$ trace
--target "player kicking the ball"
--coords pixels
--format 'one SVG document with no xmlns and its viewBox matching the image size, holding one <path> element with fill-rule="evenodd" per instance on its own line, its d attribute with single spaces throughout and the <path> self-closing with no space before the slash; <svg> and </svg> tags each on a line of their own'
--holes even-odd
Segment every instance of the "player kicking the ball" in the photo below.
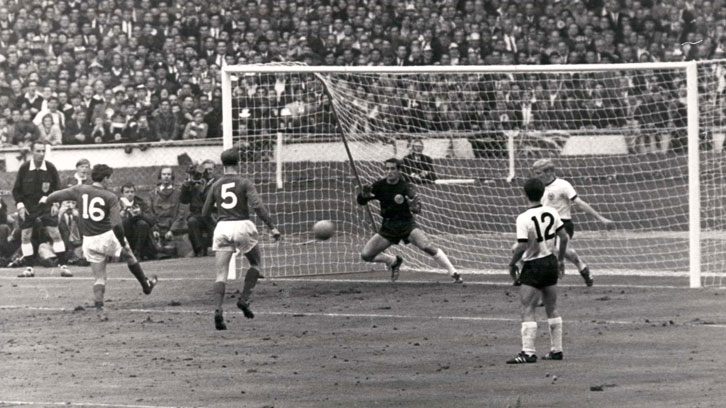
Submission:
<svg viewBox="0 0 726 408">
<path fill-rule="evenodd" d="M 463 282 L 461 275 L 457 272 L 445 253 L 440 249 L 434 246 L 424 231 L 417 226 L 414 215 L 421 212 L 421 204 L 413 185 L 406 182 L 401 176 L 402 162 L 395 158 L 391 158 L 384 162 L 387 174 L 385 178 L 381 179 L 370 185 L 363 186 L 363 191 L 358 194 L 357 201 L 359 205 L 365 205 L 372 200 L 379 200 L 382 219 L 381 229 L 365 244 L 360 257 L 367 262 L 385 263 L 391 271 L 391 280 L 396 282 L 403 259 L 399 256 L 394 256 L 384 253 L 387 248 L 402 241 L 407 244 L 411 243 L 431 256 L 443 267 L 448 271 L 452 279 L 457 283 Z"/>
<path fill-rule="evenodd" d="M 258 216 L 270 230 L 271 234 L 276 240 L 280 240 L 280 232 L 275 228 L 268 212 L 254 186 L 249 179 L 236 174 L 239 152 L 235 149 L 228 149 L 221 153 L 221 161 L 224 168 L 224 175 L 211 186 L 202 210 L 203 216 L 211 216 L 212 208 L 216 206 L 218 221 L 214 231 L 212 248 L 215 252 L 216 279 L 214 285 L 215 307 L 215 329 L 220 330 L 227 330 L 222 307 L 225 294 L 229 262 L 236 249 L 243 252 L 251 265 L 245 276 L 243 290 L 237 303 L 246 318 L 254 318 L 254 314 L 249 306 L 251 292 L 261 275 L 262 254 L 258 244 L 258 231 L 254 222 L 250 220 L 249 207 L 253 208 Z"/>
<path fill-rule="evenodd" d="M 549 159 L 540 159 L 533 164 L 532 169 L 534 176 L 540 179 L 544 183 L 546 187 L 544 195 L 542 199 L 543 204 L 554 208 L 558 211 L 563 221 L 565 230 L 571 239 L 574 234 L 574 225 L 571 219 L 572 213 L 572 206 L 574 205 L 595 217 L 609 229 L 614 227 L 613 221 L 601 215 L 586 202 L 580 198 L 571 184 L 567 181 L 555 176 L 555 164 Z M 566 258 L 567 260 L 576 265 L 587 286 L 592 286 L 594 282 L 587 264 L 582 260 L 574 249 L 571 247 L 567 249 Z"/>
<path fill-rule="evenodd" d="M 97 164 L 91 171 L 92 184 L 82 184 L 52 193 L 48 198 L 49 203 L 60 202 L 69 200 L 75 201 L 80 212 L 79 223 L 79 230 L 83 237 L 82 249 L 84 256 L 90 263 L 95 279 L 93 289 L 96 309 L 101 320 L 107 320 L 104 308 L 104 296 L 107 277 L 106 268 L 107 257 L 112 256 L 126 261 L 129 269 L 141 285 L 144 294 L 149 295 L 157 283 L 157 277 L 147 278 L 125 239 L 120 212 L 120 205 L 117 196 L 108 189 L 113 171 L 110 167 L 104 164 Z"/>
<path fill-rule="evenodd" d="M 551 350 L 543 359 L 562 360 L 562 319 L 557 309 L 557 293 L 556 286 L 558 279 L 564 272 L 564 259 L 569 238 L 564 229 L 564 225 L 556 209 L 541 204 L 542 197 L 545 192 L 545 185 L 540 179 L 532 178 L 525 183 L 524 190 L 531 206 L 528 210 L 519 215 L 516 220 L 516 232 L 517 242 L 512 259 L 509 264 L 509 272 L 516 285 L 520 285 L 522 351 L 515 357 L 506 363 L 511 364 L 534 363 L 538 360 L 535 351 L 535 342 L 537 331 L 537 323 L 535 319 L 535 311 L 541 295 L 548 319 L 551 344 Z M 520 273 L 517 264 L 521 260 L 525 261 Z M 556 243 L 558 237 L 560 241 L 558 249 Z M 552 253 L 557 249 L 557 257 Z"/>
</svg>

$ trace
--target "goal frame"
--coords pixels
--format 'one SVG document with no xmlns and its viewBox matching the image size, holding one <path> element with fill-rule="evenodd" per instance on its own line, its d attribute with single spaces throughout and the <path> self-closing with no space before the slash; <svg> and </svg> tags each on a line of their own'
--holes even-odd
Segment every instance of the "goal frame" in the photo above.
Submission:
<svg viewBox="0 0 726 408">
<path fill-rule="evenodd" d="M 688 167 L 689 249 L 689 283 L 691 288 L 701 288 L 701 265 L 700 186 L 699 123 L 698 66 L 696 61 L 662 62 L 615 64 L 532 65 L 508 65 L 486 66 L 478 65 L 456 66 L 316 66 L 294 65 L 226 65 L 221 69 L 223 149 L 233 148 L 232 87 L 231 75 L 250 73 L 296 73 L 321 74 L 330 73 L 349 74 L 356 73 L 379 74 L 440 74 L 455 73 L 459 74 L 474 73 L 566 73 L 602 71 L 667 69 L 672 70 L 684 70 L 686 79 Z M 514 177 L 515 160 L 514 145 L 510 137 L 509 144 L 509 181 Z M 281 188 L 282 174 L 281 151 L 278 147 L 275 157 L 277 186 Z M 278 135 L 278 146 L 282 145 L 281 135 Z M 234 277 L 233 264 L 230 270 L 230 277 Z"/>
</svg>

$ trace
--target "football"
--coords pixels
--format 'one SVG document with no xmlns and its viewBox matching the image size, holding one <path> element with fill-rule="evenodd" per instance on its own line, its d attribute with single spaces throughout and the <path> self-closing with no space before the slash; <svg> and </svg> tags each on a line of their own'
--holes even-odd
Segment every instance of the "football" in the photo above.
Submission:
<svg viewBox="0 0 726 408">
<path fill-rule="evenodd" d="M 329 239 L 334 235 L 335 231 L 335 225 L 332 221 L 328 220 L 321 220 L 314 224 L 313 231 L 315 239 L 323 241 Z"/>
</svg>

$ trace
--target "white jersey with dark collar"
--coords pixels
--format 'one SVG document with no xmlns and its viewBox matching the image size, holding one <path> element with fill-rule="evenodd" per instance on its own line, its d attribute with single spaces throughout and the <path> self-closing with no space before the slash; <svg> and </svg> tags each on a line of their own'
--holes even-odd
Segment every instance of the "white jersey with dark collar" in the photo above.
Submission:
<svg viewBox="0 0 726 408">
<path fill-rule="evenodd" d="M 568 220 L 572 218 L 571 212 L 572 202 L 577 196 L 577 194 L 573 186 L 566 180 L 559 178 L 555 178 L 553 181 L 546 185 L 544 195 L 542 198 L 542 204 L 556 209 L 560 216 L 564 220 Z"/>
</svg>

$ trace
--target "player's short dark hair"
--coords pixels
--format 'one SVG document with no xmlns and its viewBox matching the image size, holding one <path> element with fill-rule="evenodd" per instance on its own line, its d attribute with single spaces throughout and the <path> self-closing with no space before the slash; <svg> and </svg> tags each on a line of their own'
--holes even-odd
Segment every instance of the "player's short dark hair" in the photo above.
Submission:
<svg viewBox="0 0 726 408">
<path fill-rule="evenodd" d="M 92 181 L 97 182 L 101 182 L 105 178 L 110 177 L 113 173 L 113 169 L 107 165 L 103 164 L 98 164 L 92 167 L 91 176 Z"/>
<path fill-rule="evenodd" d="M 384 161 L 386 162 L 383 163 L 395 163 L 397 168 L 397 169 L 401 170 L 402 168 L 402 161 L 396 158 L 390 158 Z"/>
<path fill-rule="evenodd" d="M 544 182 L 537 178 L 530 178 L 525 182 L 524 189 L 526 195 L 530 201 L 539 201 L 544 194 L 545 188 Z"/>
<path fill-rule="evenodd" d="M 235 148 L 231 148 L 223 151 L 220 156 L 220 159 L 223 166 L 236 166 L 239 162 L 239 151 Z"/>
<path fill-rule="evenodd" d="M 121 188 L 121 190 L 122 194 L 124 190 L 127 189 L 133 189 L 135 192 L 136 188 L 135 185 L 133 183 L 129 182 L 128 182 L 124 184 L 123 184 Z"/>
<path fill-rule="evenodd" d="M 44 139 L 35 139 L 37 140 L 32 140 L 30 143 L 30 148 L 31 152 L 34 151 L 35 146 L 39 144 L 45 145 L 48 144 Z"/>
</svg>

